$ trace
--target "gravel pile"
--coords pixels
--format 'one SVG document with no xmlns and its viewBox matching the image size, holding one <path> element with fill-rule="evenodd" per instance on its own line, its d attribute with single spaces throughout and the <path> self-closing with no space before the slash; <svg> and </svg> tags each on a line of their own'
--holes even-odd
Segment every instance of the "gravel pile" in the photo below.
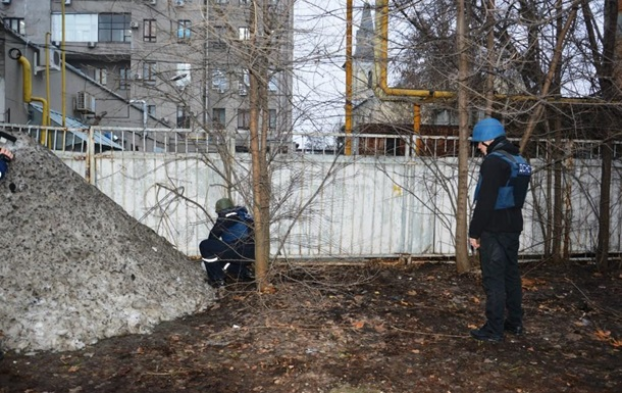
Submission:
<svg viewBox="0 0 622 393">
<path fill-rule="evenodd" d="M 121 207 L 88 183 L 52 153 L 24 134 L 14 144 L 6 144 L 16 155 L 8 175 L 0 184 L 0 329 L 4 332 L 4 347 L 22 351 L 54 350 L 59 351 L 78 349 L 104 338 L 130 333 L 148 333 L 157 323 L 205 310 L 214 300 L 214 291 L 204 283 L 204 274 L 199 263 L 191 261 L 163 238 L 127 214 Z"/>
</svg>

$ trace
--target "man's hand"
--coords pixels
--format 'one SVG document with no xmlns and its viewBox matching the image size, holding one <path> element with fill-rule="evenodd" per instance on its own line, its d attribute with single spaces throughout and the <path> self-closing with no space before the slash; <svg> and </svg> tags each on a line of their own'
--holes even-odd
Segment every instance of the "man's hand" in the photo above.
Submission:
<svg viewBox="0 0 622 393">
<path fill-rule="evenodd" d="M 472 248 L 477 249 L 481 246 L 480 245 L 479 239 L 471 238 L 469 238 L 469 242 Z"/>
<path fill-rule="evenodd" d="M 0 158 L 5 158 L 6 161 L 11 161 L 13 158 L 14 157 L 12 152 L 6 148 L 2 147 L 0 147 Z"/>
</svg>

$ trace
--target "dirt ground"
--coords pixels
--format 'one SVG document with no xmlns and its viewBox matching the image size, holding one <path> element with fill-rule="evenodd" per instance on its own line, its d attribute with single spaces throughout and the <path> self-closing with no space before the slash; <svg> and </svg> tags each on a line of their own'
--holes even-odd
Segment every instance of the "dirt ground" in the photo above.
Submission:
<svg viewBox="0 0 622 393">
<path fill-rule="evenodd" d="M 414 266 L 300 267 L 283 270 L 275 279 L 276 293 L 258 295 L 249 284 L 233 284 L 222 290 L 219 301 L 206 313 L 160 325 L 153 334 L 113 338 L 76 352 L 24 354 L 8 353 L 0 366 L 0 392 L 48 393 L 109 392 L 203 392 L 220 393 L 247 392 L 294 393 L 491 392 L 537 393 L 548 392 L 622 392 L 622 278 L 619 273 L 601 276 L 590 264 L 551 265 L 547 262 L 522 265 L 526 335 L 519 338 L 509 337 L 501 344 L 481 343 L 469 338 L 468 331 L 483 323 L 483 292 L 477 276 L 457 276 L 454 265 L 428 264 Z"/>
</svg>

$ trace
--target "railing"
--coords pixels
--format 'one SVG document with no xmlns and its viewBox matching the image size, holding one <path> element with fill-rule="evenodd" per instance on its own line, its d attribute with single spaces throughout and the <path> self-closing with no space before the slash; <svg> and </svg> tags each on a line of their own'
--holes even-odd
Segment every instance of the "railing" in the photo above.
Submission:
<svg viewBox="0 0 622 393">
<path fill-rule="evenodd" d="M 12 132 L 26 133 L 55 151 L 68 151 L 82 153 L 89 152 L 88 140 L 93 140 L 92 151 L 96 153 L 105 152 L 134 151 L 148 153 L 212 153 L 227 150 L 231 153 L 248 153 L 250 149 L 249 141 L 241 141 L 218 132 L 210 133 L 188 129 L 167 129 L 104 127 L 95 126 L 90 128 L 78 129 L 55 127 L 49 127 L 42 129 L 38 126 L 11 124 L 2 124 L 2 129 Z M 351 140 L 351 155 L 356 156 L 389 157 L 458 157 L 458 137 L 450 136 L 427 136 L 372 134 L 316 133 L 291 133 L 279 140 L 269 140 L 269 150 L 282 154 L 345 155 L 345 140 Z M 529 158 L 542 159 L 549 157 L 555 152 L 567 157 L 586 159 L 600 159 L 603 143 L 598 140 L 561 140 L 543 139 L 532 142 L 528 145 L 526 154 Z M 622 141 L 614 141 L 613 146 L 613 158 L 619 160 L 622 156 Z M 474 158 L 478 153 L 475 145 L 469 144 L 469 156 Z M 511 137 L 512 141 L 518 144 L 519 140 Z"/>
</svg>

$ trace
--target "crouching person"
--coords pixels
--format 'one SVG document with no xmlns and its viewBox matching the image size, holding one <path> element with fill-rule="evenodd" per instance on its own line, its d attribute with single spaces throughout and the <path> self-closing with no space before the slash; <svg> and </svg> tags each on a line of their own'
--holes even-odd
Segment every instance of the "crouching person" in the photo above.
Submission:
<svg viewBox="0 0 622 393">
<path fill-rule="evenodd" d="M 254 281 L 254 276 L 250 265 L 254 262 L 255 256 L 254 222 L 246 207 L 240 206 L 235 206 L 229 198 L 224 198 L 217 201 L 215 209 L 218 217 L 207 239 L 202 241 L 199 245 L 203 266 L 206 271 L 209 284 L 215 288 L 224 286 L 227 277 L 232 277 L 239 280 L 248 281 Z"/>
<path fill-rule="evenodd" d="M 0 147 L 0 181 L 3 180 L 9 168 L 10 163 L 13 159 L 13 155 L 11 151 L 4 147 Z M 0 361 L 5 357 L 0 346 Z"/>
</svg>

